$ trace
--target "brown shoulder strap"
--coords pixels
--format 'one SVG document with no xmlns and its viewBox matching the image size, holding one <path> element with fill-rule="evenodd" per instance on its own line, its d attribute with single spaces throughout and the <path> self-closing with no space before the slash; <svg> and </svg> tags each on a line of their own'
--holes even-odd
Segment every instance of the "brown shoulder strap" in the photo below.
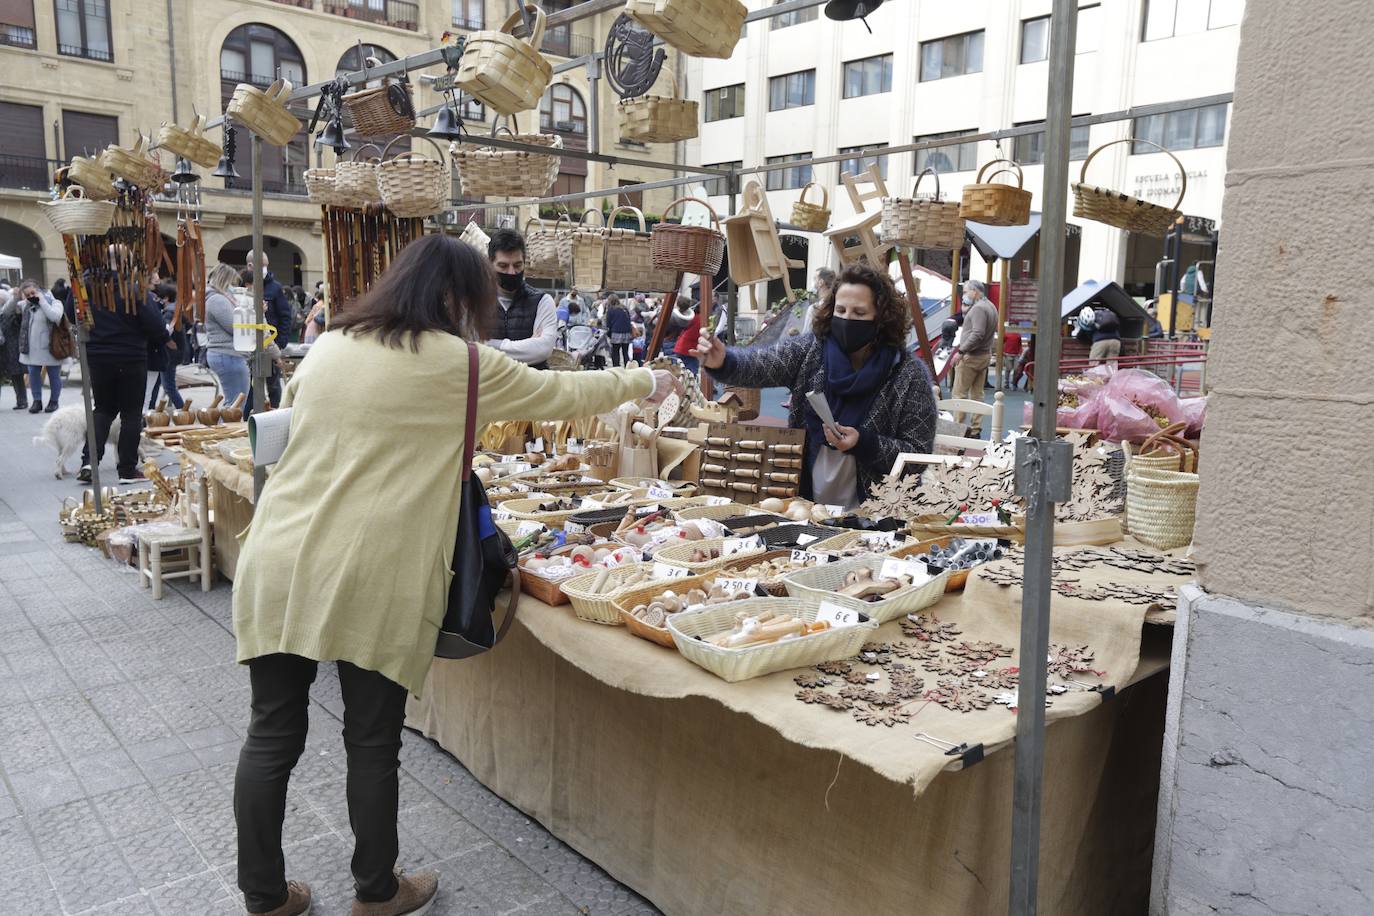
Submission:
<svg viewBox="0 0 1374 916">
<path fill-rule="evenodd" d="M 467 345 L 468 355 L 468 380 L 462 472 L 461 480 L 465 482 L 469 481 L 473 457 L 479 377 L 479 359 L 475 344 L 469 341 Z"/>
</svg>

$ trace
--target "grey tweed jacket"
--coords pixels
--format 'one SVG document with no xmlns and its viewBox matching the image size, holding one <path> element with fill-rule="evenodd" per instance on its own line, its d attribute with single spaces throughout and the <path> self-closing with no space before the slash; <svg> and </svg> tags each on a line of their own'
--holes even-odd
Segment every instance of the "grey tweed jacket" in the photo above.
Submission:
<svg viewBox="0 0 1374 916">
<path fill-rule="evenodd" d="M 925 365 L 905 350 L 874 401 L 860 429 L 860 441 L 854 450 L 861 493 L 867 498 L 872 486 L 886 476 L 899 452 L 930 453 L 933 449 L 937 412 L 930 377 Z M 811 390 L 824 390 L 823 342 L 809 332 L 766 348 L 728 348 L 723 365 L 710 373 L 723 384 L 758 388 L 787 387 L 791 393 L 788 425 L 792 428 L 806 428 L 805 416 L 813 411 L 804 396 Z"/>
</svg>

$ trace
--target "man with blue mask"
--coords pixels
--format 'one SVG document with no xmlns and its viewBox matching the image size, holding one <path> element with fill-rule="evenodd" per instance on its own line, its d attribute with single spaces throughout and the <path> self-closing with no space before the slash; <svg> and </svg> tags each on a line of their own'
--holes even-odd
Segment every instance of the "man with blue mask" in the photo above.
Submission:
<svg viewBox="0 0 1374 916">
<path fill-rule="evenodd" d="M 997 337 L 998 310 L 988 299 L 986 285 L 980 280 L 970 280 L 965 283 L 962 301 L 965 315 L 962 334 L 958 344 L 959 360 L 955 366 L 953 398 L 982 401 L 989 367 Z M 960 414 L 955 415 L 956 422 L 965 423 L 965 417 L 971 417 L 971 436 L 978 439 L 981 435 L 982 414 Z"/>
</svg>

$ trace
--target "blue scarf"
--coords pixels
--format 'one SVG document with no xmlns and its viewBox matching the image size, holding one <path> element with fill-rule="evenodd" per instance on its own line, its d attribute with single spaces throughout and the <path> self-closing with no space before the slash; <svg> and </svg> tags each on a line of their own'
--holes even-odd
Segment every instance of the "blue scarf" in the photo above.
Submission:
<svg viewBox="0 0 1374 916">
<path fill-rule="evenodd" d="M 890 345 L 879 345 L 871 356 L 856 370 L 834 339 L 827 336 L 823 342 L 822 362 L 825 376 L 823 390 L 837 424 L 860 429 L 878 393 L 901 357 L 900 350 Z M 807 403 L 804 412 L 807 434 L 808 469 L 821 447 L 826 445 L 821 419 Z"/>
</svg>

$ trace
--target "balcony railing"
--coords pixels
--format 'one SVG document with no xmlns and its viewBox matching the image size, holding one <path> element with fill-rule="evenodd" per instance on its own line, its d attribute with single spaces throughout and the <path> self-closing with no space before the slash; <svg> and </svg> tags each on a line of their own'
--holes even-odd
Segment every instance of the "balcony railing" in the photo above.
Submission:
<svg viewBox="0 0 1374 916">
<path fill-rule="evenodd" d="M 284 5 L 308 9 L 314 9 L 314 0 L 274 0 L 274 2 Z"/>
<path fill-rule="evenodd" d="M 36 48 L 36 38 L 34 28 L 19 26 L 6 23 L 0 23 L 0 45 L 30 49 Z"/>
<path fill-rule="evenodd" d="M 66 56 L 80 57 L 85 59 L 106 62 L 113 62 L 113 57 L 111 50 L 69 45 L 59 43 L 57 47 L 59 54 Z"/>
<path fill-rule="evenodd" d="M 414 31 L 418 31 L 419 13 L 419 4 L 405 0 L 350 0 L 346 3 L 335 0 L 326 0 L 323 5 L 324 11 L 332 14 Z"/>
<path fill-rule="evenodd" d="M 452 18 L 452 27 L 456 29 L 473 30 L 473 31 L 485 29 L 483 21 L 479 19 L 471 19 L 459 17 Z"/>
<path fill-rule="evenodd" d="M 65 165 L 65 161 L 13 155 L 0 155 L 0 187 L 14 189 L 46 191 L 54 184 L 52 177 L 55 170 Z"/>
<path fill-rule="evenodd" d="M 568 33 L 566 25 L 547 32 L 541 45 L 542 52 L 565 57 L 579 57 L 590 54 L 595 50 L 594 40 L 591 36 L 578 33 Z"/>
</svg>

